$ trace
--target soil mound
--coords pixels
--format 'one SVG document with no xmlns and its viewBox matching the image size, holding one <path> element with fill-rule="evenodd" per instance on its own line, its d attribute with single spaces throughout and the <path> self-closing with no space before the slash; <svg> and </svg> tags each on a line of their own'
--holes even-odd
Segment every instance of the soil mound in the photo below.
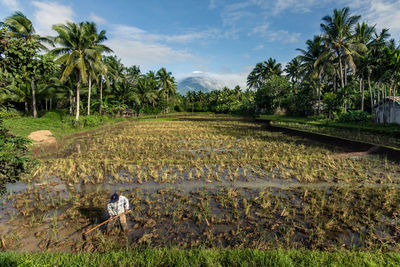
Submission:
<svg viewBox="0 0 400 267">
<path fill-rule="evenodd" d="M 49 130 L 39 130 L 41 131 L 36 131 L 31 133 L 28 137 L 29 139 L 33 140 L 33 144 L 36 146 L 48 146 L 55 145 L 57 144 L 57 140 Z"/>
</svg>

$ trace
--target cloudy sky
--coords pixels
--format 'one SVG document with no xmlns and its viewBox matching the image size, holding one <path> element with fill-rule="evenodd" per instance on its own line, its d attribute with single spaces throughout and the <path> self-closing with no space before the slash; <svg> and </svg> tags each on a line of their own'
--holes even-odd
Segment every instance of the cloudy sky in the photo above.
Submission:
<svg viewBox="0 0 400 267">
<path fill-rule="evenodd" d="M 167 0 L 128 1 L 116 0 L 111 1 L 97 0 L 48 1 L 12 0 L 0 0 L 0 21 L 16 10 L 21 11 L 32 20 L 37 32 L 44 35 L 53 35 L 51 25 L 68 21 L 80 22 L 88 20 L 96 22 L 100 29 L 105 29 L 109 39 L 107 43 L 126 65 L 140 65 L 142 71 L 156 70 L 164 66 L 179 79 L 194 73 L 202 72 L 225 81 L 228 86 L 235 84 L 244 85 L 246 76 L 256 63 L 272 57 L 284 64 L 297 54 L 296 48 L 304 48 L 305 41 L 320 33 L 320 23 L 323 16 L 331 14 L 334 8 L 350 7 L 352 12 L 362 15 L 362 19 L 371 24 L 377 24 L 377 28 L 389 28 L 393 38 L 400 40 L 400 0 L 240 0 Z"/>
</svg>

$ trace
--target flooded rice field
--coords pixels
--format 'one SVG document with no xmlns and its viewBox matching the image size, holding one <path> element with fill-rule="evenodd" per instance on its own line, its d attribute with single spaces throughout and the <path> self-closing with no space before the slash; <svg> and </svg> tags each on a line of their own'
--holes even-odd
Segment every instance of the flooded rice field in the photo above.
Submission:
<svg viewBox="0 0 400 267">
<path fill-rule="evenodd" d="M 56 149 L 34 154 L 41 161 L 37 168 L 18 183 L 8 184 L 0 206 L 0 240 L 2 250 L 101 251 L 124 247 L 211 247 L 226 248 L 240 247 L 266 249 L 279 247 L 292 248 L 310 248 L 328 250 L 356 248 L 366 250 L 378 249 L 397 250 L 400 237 L 400 165 L 383 157 L 359 154 L 347 157 L 342 155 L 353 151 L 304 138 L 266 131 L 262 125 L 246 120 L 188 120 L 171 121 L 130 121 L 104 127 L 99 130 L 75 136 Z M 82 233 L 104 220 L 106 207 L 110 195 L 116 191 L 128 198 L 132 206 L 128 219 L 129 232 L 125 235 L 117 230 L 106 236 L 102 227 L 83 239 Z"/>
</svg>

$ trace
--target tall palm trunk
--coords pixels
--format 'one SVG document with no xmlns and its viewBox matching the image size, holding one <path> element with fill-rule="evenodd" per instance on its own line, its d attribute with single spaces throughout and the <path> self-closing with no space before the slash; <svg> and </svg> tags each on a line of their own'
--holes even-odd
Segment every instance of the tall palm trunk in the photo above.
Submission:
<svg viewBox="0 0 400 267">
<path fill-rule="evenodd" d="M 102 105 L 103 101 L 102 103 L 103 99 L 103 80 L 101 75 L 100 80 L 100 102 L 99 113 L 101 117 L 102 113 Z"/>
<path fill-rule="evenodd" d="M 333 83 L 334 91 L 335 93 L 337 88 L 335 87 L 337 87 L 336 74 L 336 69 L 335 71 L 333 79 Z"/>
<path fill-rule="evenodd" d="M 321 88 L 322 84 L 321 79 L 322 81 L 321 74 L 319 77 L 318 92 L 318 114 L 322 113 L 321 112 Z"/>
<path fill-rule="evenodd" d="M 370 94 L 371 104 L 371 114 L 375 113 L 374 112 L 374 108 L 373 97 L 371 85 L 370 75 L 368 75 L 368 85 Z"/>
<path fill-rule="evenodd" d="M 70 104 L 70 108 L 69 109 L 70 116 L 73 116 L 73 97 L 71 93 L 70 92 L 69 100 Z"/>
<path fill-rule="evenodd" d="M 36 99 L 36 92 L 34 79 L 32 76 L 31 80 L 31 84 L 32 98 L 32 105 L 33 117 L 36 118 L 37 118 L 37 114 Z"/>
<path fill-rule="evenodd" d="M 341 83 L 341 87 L 344 88 L 344 80 L 343 69 L 341 57 L 340 52 L 339 50 L 336 51 L 338 56 L 339 61 L 340 75 Z"/>
<path fill-rule="evenodd" d="M 78 74 L 79 78 L 78 79 L 77 85 L 76 98 L 76 108 L 75 121 L 77 124 L 79 120 L 80 110 L 80 92 L 81 80 L 81 76 L 82 75 Z"/>
<path fill-rule="evenodd" d="M 90 110 L 91 94 L 91 76 L 89 73 L 89 79 L 88 94 L 88 100 L 87 113 L 88 117 L 90 114 Z"/>
<path fill-rule="evenodd" d="M 26 101 L 24 102 L 25 106 L 25 113 L 28 113 L 29 112 L 28 107 L 28 102 Z"/>
<path fill-rule="evenodd" d="M 363 77 L 361 77 L 360 79 L 360 83 L 361 99 L 361 110 L 364 111 L 364 90 Z"/>
</svg>

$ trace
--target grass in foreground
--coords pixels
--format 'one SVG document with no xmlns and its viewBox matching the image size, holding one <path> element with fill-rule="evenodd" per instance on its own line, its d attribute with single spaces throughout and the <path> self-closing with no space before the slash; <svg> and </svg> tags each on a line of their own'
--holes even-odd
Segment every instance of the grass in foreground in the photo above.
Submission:
<svg viewBox="0 0 400 267">
<path fill-rule="evenodd" d="M 0 261 L 3 266 L 398 266 L 400 262 L 400 254 L 396 253 L 366 252 L 326 252 L 303 250 L 280 250 L 264 251 L 244 249 L 245 250 L 219 250 L 197 249 L 192 250 L 170 249 L 146 249 L 142 250 L 121 251 L 102 253 L 79 253 L 75 254 L 61 253 L 4 253 L 0 254 Z"/>
</svg>

